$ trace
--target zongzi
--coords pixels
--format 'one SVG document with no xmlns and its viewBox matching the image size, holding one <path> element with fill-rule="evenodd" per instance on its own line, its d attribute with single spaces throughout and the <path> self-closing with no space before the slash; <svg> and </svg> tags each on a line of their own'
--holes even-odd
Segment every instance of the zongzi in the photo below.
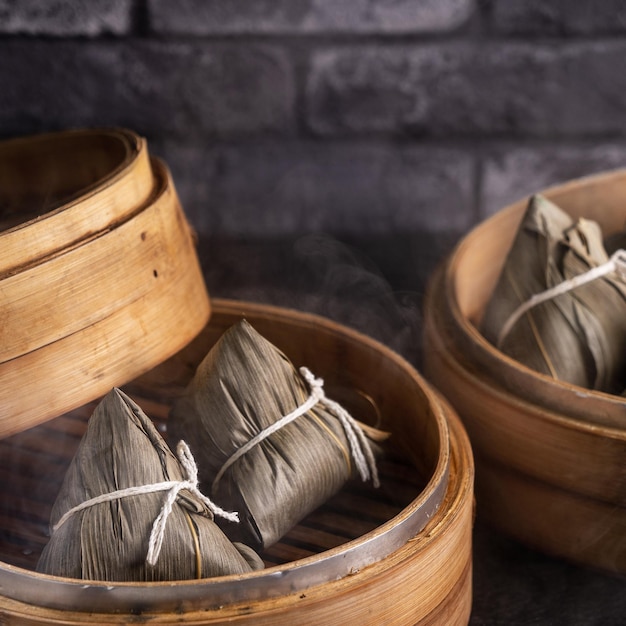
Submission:
<svg viewBox="0 0 626 626">
<path fill-rule="evenodd" d="M 618 272 L 612 271 L 530 307 L 525 306 L 544 292 L 575 281 L 596 268 L 609 265 L 609 258 L 603 243 L 602 231 L 597 223 L 586 219 L 574 220 L 555 204 L 542 196 L 538 195 L 531 198 L 482 321 L 481 328 L 486 338 L 508 355 L 529 367 L 554 378 L 584 387 L 619 394 L 626 378 L 626 284 Z"/>
<path fill-rule="evenodd" d="M 194 442 L 194 453 L 200 461 L 202 486 L 216 501 L 239 512 L 240 524 L 226 524 L 225 533 L 252 545 L 267 547 L 279 540 L 291 527 L 337 492 L 348 479 L 359 474 L 365 480 L 370 478 L 377 484 L 375 453 L 379 452 L 360 426 L 342 407 L 325 397 L 321 381 L 305 370 L 300 374 L 285 354 L 258 333 L 245 319 L 227 330 L 204 358 L 182 397 L 172 407 L 169 429 L 174 435 Z"/>
<path fill-rule="evenodd" d="M 180 580 L 243 573 L 263 567 L 262 561 L 249 547 L 235 545 L 225 536 L 213 519 L 215 514 L 226 514 L 198 491 L 195 463 L 183 441 L 179 447 L 179 458 L 175 457 L 152 423 L 137 404 L 118 389 L 113 389 L 98 405 L 89 421 L 87 430 L 68 469 L 51 514 L 52 535 L 40 558 L 37 568 L 39 572 L 80 579 L 111 581 L 141 581 Z"/>
</svg>

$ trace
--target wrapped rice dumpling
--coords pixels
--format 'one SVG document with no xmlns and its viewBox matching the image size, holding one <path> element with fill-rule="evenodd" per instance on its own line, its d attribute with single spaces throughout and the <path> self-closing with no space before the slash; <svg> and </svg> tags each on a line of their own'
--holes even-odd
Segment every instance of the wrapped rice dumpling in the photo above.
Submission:
<svg viewBox="0 0 626 626">
<path fill-rule="evenodd" d="M 113 389 L 99 404 L 89 422 L 87 431 L 68 470 L 51 514 L 52 535 L 38 563 L 38 572 L 80 579 L 110 581 L 150 581 L 190 579 L 248 572 L 263 567 L 262 561 L 249 547 L 233 545 L 215 523 L 210 501 L 194 491 L 193 462 L 182 442 L 180 460 L 173 455 L 152 423 L 132 400 L 119 390 Z M 130 496 L 130 487 L 140 492 Z M 168 499 L 171 506 L 169 513 L 165 504 Z"/>
<path fill-rule="evenodd" d="M 584 219 L 574 220 L 553 203 L 541 196 L 534 196 L 530 201 L 484 316 L 481 327 L 485 337 L 510 356 L 531 368 L 560 380 L 588 388 L 620 394 L 626 380 L 626 284 L 616 272 L 611 272 L 530 308 L 518 319 L 514 313 L 533 296 L 607 263 L 609 258 L 603 244 L 602 233 L 597 223 Z"/>
<path fill-rule="evenodd" d="M 169 431 L 194 443 L 193 453 L 199 459 L 201 481 L 208 495 L 226 507 L 238 511 L 241 523 L 224 527 L 227 534 L 256 546 L 267 547 L 281 538 L 289 529 L 339 490 L 348 479 L 361 473 L 363 479 L 371 478 L 377 484 L 374 448 L 356 422 L 349 428 L 345 426 L 335 402 L 315 400 L 314 395 L 320 392 L 321 381 L 311 379 L 306 382 L 287 357 L 260 335 L 247 321 L 243 320 L 226 331 L 200 364 L 183 397 L 172 407 Z"/>
</svg>

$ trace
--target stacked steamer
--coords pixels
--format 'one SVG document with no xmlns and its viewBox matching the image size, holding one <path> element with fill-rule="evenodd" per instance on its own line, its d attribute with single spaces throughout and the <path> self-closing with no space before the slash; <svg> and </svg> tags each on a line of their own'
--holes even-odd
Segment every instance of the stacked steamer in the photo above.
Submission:
<svg viewBox="0 0 626 626">
<path fill-rule="evenodd" d="M 2 327 L 0 333 L 0 436 L 6 436 L 81 405 L 153 367 L 185 345 L 207 322 L 210 307 L 192 240 L 167 167 L 160 161 L 149 157 L 145 140 L 126 130 L 85 130 L 49 134 L 0 142 L 0 278 Z"/>
<path fill-rule="evenodd" d="M 479 329 L 529 203 L 526 199 L 500 211 L 470 232 L 457 246 L 432 278 L 426 301 L 425 322 L 425 368 L 428 376 L 458 411 L 471 439 L 476 461 L 476 492 L 478 509 L 484 519 L 526 544 L 569 560 L 622 573 L 626 571 L 626 398 L 566 382 L 521 364 L 494 346 Z M 618 171 L 581 179 L 547 190 L 542 195 L 574 219 L 595 220 L 608 240 L 623 232 L 626 224 L 626 171 Z M 601 313 L 602 301 L 595 303 Z"/>
<path fill-rule="evenodd" d="M 11 141 L 2 146 L 1 214 L 6 221 L 0 234 L 3 290 L 2 314 L 11 324 L 11 332 L 3 332 L 0 369 L 0 476 L 0 615 L 3 623 L 128 623 L 135 620 L 168 623 L 339 624 L 358 619 L 362 624 L 467 624 L 471 606 L 471 536 L 473 505 L 473 460 L 464 430 L 451 407 L 397 354 L 370 338 L 321 317 L 253 303 L 214 300 L 210 307 L 190 234 L 165 165 L 147 155 L 145 142 L 128 131 L 84 131 Z M 126 582 L 69 579 L 35 572 L 35 565 L 48 537 L 49 511 L 100 397 L 119 385 L 165 433 L 171 407 L 183 393 L 202 359 L 228 328 L 244 318 L 298 366 L 305 365 L 324 378 L 326 389 L 344 390 L 346 406 L 359 415 L 372 414 L 378 428 L 390 432 L 387 458 L 380 465 L 381 486 L 377 489 L 351 484 L 289 531 L 282 540 L 261 553 L 266 568 L 247 573 L 184 581 Z"/>
</svg>

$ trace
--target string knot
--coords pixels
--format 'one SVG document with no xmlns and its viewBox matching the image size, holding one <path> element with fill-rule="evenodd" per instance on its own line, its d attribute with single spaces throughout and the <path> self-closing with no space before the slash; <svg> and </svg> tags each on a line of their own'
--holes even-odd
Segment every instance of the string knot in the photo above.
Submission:
<svg viewBox="0 0 626 626">
<path fill-rule="evenodd" d="M 326 396 L 323 388 L 324 384 L 324 380 L 321 378 L 315 377 L 312 373 L 308 368 L 303 366 L 298 370 L 308 384 L 311 391 L 311 395 L 315 397 L 319 401 Z"/>
<path fill-rule="evenodd" d="M 619 277 L 622 281 L 626 282 L 626 250 L 622 249 L 618 249 L 612 256 L 611 259 L 615 265 L 615 271 Z"/>
<path fill-rule="evenodd" d="M 168 491 L 161 509 L 152 526 L 146 558 L 146 562 L 151 566 L 156 565 L 162 546 L 168 518 L 180 491 L 187 490 L 199 499 L 213 515 L 222 517 L 232 522 L 238 522 L 239 518 L 237 512 L 228 512 L 222 509 L 201 493 L 198 487 L 198 469 L 194 458 L 187 444 L 181 440 L 177 446 L 177 456 L 183 470 L 185 480 L 163 482 L 131 487 L 100 495 L 85 501 L 67 511 L 53 527 L 53 533 L 74 514 L 95 505 L 127 497 L 163 491 Z"/>
<path fill-rule="evenodd" d="M 319 403 L 323 404 L 326 408 L 340 420 L 350 446 L 350 450 L 362 480 L 365 481 L 371 478 L 375 487 L 379 487 L 380 485 L 376 462 L 370 443 L 356 420 L 338 403 L 327 398 L 323 388 L 324 382 L 322 378 L 316 378 L 308 368 L 302 366 L 299 371 L 309 386 L 311 392 L 307 400 L 290 413 L 284 416 L 260 432 L 233 453 L 220 468 L 212 484 L 212 493 L 215 493 L 219 482 L 228 468 L 252 448 L 278 430 L 307 412 Z"/>
<path fill-rule="evenodd" d="M 309 369 L 303 366 L 299 371 L 310 387 L 312 396 L 340 420 L 349 443 L 351 452 L 362 480 L 365 481 L 371 478 L 375 487 L 380 487 L 379 478 L 375 458 L 370 443 L 358 423 L 343 406 L 327 397 L 323 388 L 323 379 L 315 377 Z"/>
<path fill-rule="evenodd" d="M 222 517 L 232 522 L 238 522 L 239 518 L 237 512 L 228 512 L 222 509 L 201 493 L 198 487 L 198 469 L 193 456 L 187 444 L 182 439 L 177 446 L 177 452 L 178 458 L 187 476 L 187 480 L 176 482 L 169 491 L 159 514 L 153 524 L 146 561 L 150 565 L 155 566 L 161 549 L 168 517 L 172 511 L 173 505 L 180 491 L 184 489 L 190 492 L 203 502 L 213 515 Z"/>
</svg>

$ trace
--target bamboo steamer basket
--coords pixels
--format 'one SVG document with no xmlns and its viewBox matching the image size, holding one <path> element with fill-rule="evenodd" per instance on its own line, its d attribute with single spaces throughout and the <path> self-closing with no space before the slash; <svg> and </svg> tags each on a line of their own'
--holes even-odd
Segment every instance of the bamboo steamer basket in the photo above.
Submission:
<svg viewBox="0 0 626 626">
<path fill-rule="evenodd" d="M 141 374 L 175 353 L 202 329 L 210 314 L 210 305 L 189 226 L 185 220 L 169 171 L 161 161 L 148 158 L 144 141 L 125 131 L 97 132 L 75 132 L 6 143 L 3 154 L 8 169 L 27 177 L 29 158 L 42 170 L 33 169 L 33 191 L 40 201 L 53 181 L 58 185 L 50 192 L 52 209 L 0 232 L 0 254 L 4 269 L 0 276 L 2 326 L 0 333 L 0 438 L 20 431 L 87 402 Z M 25 181 L 18 180 L 2 199 L 15 215 L 34 204 Z M 73 180 L 72 164 L 85 160 L 83 170 L 79 164 L 77 180 Z"/>
<path fill-rule="evenodd" d="M 442 391 L 459 412 L 469 434 L 476 457 L 479 510 L 498 527 L 526 543 L 550 553 L 593 566 L 620 572 L 626 571 L 626 467 L 622 461 L 626 455 L 626 405 L 623 398 L 558 381 L 527 368 L 494 348 L 478 331 L 481 316 L 490 297 L 526 207 L 526 199 L 503 210 L 471 231 L 459 244 L 431 280 L 425 302 L 425 335 L 424 366 L 428 378 Z M 622 229 L 626 221 L 626 170 L 576 180 L 543 193 L 574 217 L 584 216 L 599 222 L 607 236 Z"/>
<path fill-rule="evenodd" d="M 33 566 L 45 541 L 44 531 L 56 489 L 96 402 L 0 442 L 0 470 L 6 478 L 0 500 L 5 533 L 0 535 L 0 619 L 7 624 L 106 624 L 149 623 L 290 625 L 343 624 L 356 620 L 363 624 L 468 624 L 471 607 L 471 536 L 473 517 L 473 460 L 466 434 L 453 410 L 404 359 L 374 340 L 325 318 L 266 305 L 213 299 L 211 321 L 195 339 L 174 356 L 124 387 L 164 431 L 172 400 L 179 395 L 208 349 L 228 327 L 243 317 L 299 365 L 305 365 L 324 377 L 327 389 L 349 389 L 358 397 L 366 397 L 381 419 L 380 427 L 391 431 L 392 454 L 380 466 L 382 485 L 376 490 L 357 481 L 295 527 L 283 540 L 262 554 L 268 568 L 243 575 L 167 583 L 100 583 L 58 578 L 33 572 Z M 45 449 L 47 465 L 57 468 L 43 478 L 28 459 Z M 23 488 L 44 478 L 53 483 L 41 488 Z M 51 439 L 66 442 L 51 451 L 46 443 Z"/>
<path fill-rule="evenodd" d="M 469 363 L 513 393 L 567 415 L 603 425 L 622 429 L 626 428 L 626 404 L 623 398 L 559 381 L 526 367 L 498 350 L 481 335 L 477 328 L 488 300 L 493 290 L 527 205 L 526 199 L 503 210 L 477 227 L 461 241 L 450 257 L 446 266 L 440 314 L 444 315 L 451 340 Z M 578 180 L 541 192 L 574 218 L 584 217 L 597 221 L 607 237 L 626 228 L 626 170 L 619 170 Z"/>
</svg>

